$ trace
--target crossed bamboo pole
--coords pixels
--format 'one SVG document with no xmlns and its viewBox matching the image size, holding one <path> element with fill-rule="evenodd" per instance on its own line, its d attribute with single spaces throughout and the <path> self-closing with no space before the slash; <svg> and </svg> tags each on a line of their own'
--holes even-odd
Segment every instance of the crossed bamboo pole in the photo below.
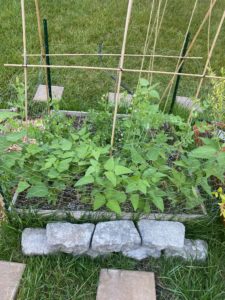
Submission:
<svg viewBox="0 0 225 300">
<path fill-rule="evenodd" d="M 111 140 L 111 147 L 113 148 L 119 99 L 121 85 L 121 81 L 123 72 L 140 73 L 150 74 L 173 75 L 173 76 L 164 92 L 163 97 L 173 82 L 175 76 L 177 75 L 200 78 L 200 81 L 196 95 L 199 94 L 204 78 L 224 80 L 225 78 L 222 76 L 206 75 L 207 69 L 215 46 L 225 18 L 225 10 L 216 34 L 210 51 L 209 51 L 203 74 L 178 73 L 178 70 L 183 63 L 185 59 L 200 59 L 203 57 L 196 57 L 188 56 L 195 43 L 203 27 L 210 16 L 213 8 L 217 1 L 218 0 L 211 0 L 210 7 L 196 33 L 185 55 L 180 63 L 174 72 L 151 70 L 146 70 L 130 69 L 124 68 L 124 61 L 125 57 L 146 57 L 177 58 L 181 59 L 180 55 L 178 56 L 169 55 L 143 54 L 125 54 L 128 29 L 132 10 L 133 0 L 128 0 L 128 5 L 122 47 L 120 54 L 111 53 L 101 54 L 104 56 L 120 57 L 120 60 L 118 68 L 101 67 L 91 66 L 61 65 L 53 65 L 49 66 L 44 64 L 40 65 L 30 64 L 27 63 L 27 58 L 31 56 L 40 56 L 40 54 L 27 54 L 26 27 L 24 0 L 21 0 L 22 23 L 23 33 L 23 64 L 5 64 L 6 67 L 22 67 L 24 70 L 24 86 L 25 90 L 24 94 L 25 100 L 25 119 L 28 120 L 28 68 L 43 68 L 47 71 L 48 68 L 65 69 L 96 70 L 94 71 L 116 71 L 118 75 L 117 79 L 116 91 L 115 108 L 113 116 L 113 122 Z M 38 31 L 41 50 L 42 62 L 46 56 L 43 44 L 43 40 L 41 28 L 41 22 L 39 4 L 38 0 L 35 0 L 36 11 L 38 26 Z M 70 53 L 66 54 L 51 54 L 48 56 L 98 56 L 98 54 L 78 53 Z"/>
<path fill-rule="evenodd" d="M 184 57 L 185 58 L 188 56 L 194 45 L 197 39 L 205 24 L 209 17 L 210 17 L 212 10 L 215 5 L 217 1 L 218 0 L 214 0 L 213 3 L 211 3 L 210 7 L 206 13 L 204 18 L 197 31 L 193 38 L 193 39 L 187 50 L 187 51 Z M 183 65 L 184 61 L 182 58 L 182 61 L 178 64 L 176 69 L 174 73 L 175 73 L 164 91 L 162 96 L 161 97 L 161 101 L 162 101 L 171 85 L 173 84 L 176 74 L 182 65 Z"/>
<path fill-rule="evenodd" d="M 202 76 L 199 83 L 195 97 L 196 98 L 198 98 L 200 93 L 201 88 L 204 80 L 205 77 L 206 79 L 206 75 L 210 62 L 214 49 L 223 25 L 225 18 L 225 9 L 224 12 L 222 16 L 218 27 L 216 33 L 211 47 L 208 53 L 208 55 L 203 72 Z M 192 107 L 192 108 L 189 115 L 188 119 L 188 123 L 190 123 L 191 122 L 194 109 L 194 107 Z"/>
<path fill-rule="evenodd" d="M 60 54 L 56 53 L 52 53 L 50 54 L 44 54 L 44 56 L 57 57 L 70 57 L 87 56 L 91 57 L 98 56 L 100 55 L 97 53 L 66 53 Z M 148 57 L 163 58 L 175 58 L 173 59 L 181 58 L 181 56 L 173 55 L 154 54 L 124 54 L 125 57 L 138 57 L 136 58 Z M 112 57 L 119 57 L 122 55 L 118 53 L 101 53 L 101 56 Z M 188 59 L 197 60 L 204 58 L 202 57 L 188 56 L 184 59 Z M 27 54 L 27 57 L 38 57 L 42 56 L 42 54 Z"/>
<path fill-rule="evenodd" d="M 202 75 L 203 75 L 199 83 L 196 94 L 196 96 L 194 97 L 198 98 L 200 93 L 201 88 L 204 80 L 204 78 L 207 72 L 213 52 L 215 47 L 220 33 L 225 19 L 225 9 L 221 19 L 215 36 L 211 47 L 209 51 L 207 60 L 205 64 L 204 70 Z"/>
<path fill-rule="evenodd" d="M 148 74 L 148 73 L 164 75 L 179 75 L 187 77 L 200 78 L 205 77 L 203 78 L 224 80 L 225 78 L 224 76 L 206 75 L 201 74 L 185 73 L 181 73 L 170 71 L 149 70 L 141 70 L 137 69 L 121 68 L 101 67 L 93 66 L 86 66 L 66 65 L 46 65 L 26 64 L 27 65 L 21 64 L 4 64 L 5 67 L 17 67 L 24 68 L 25 66 L 28 68 L 43 68 L 64 69 L 74 69 L 83 70 L 104 71 L 115 71 L 119 72 L 119 71 L 131 73 L 138 73 L 140 72 Z"/>
</svg>

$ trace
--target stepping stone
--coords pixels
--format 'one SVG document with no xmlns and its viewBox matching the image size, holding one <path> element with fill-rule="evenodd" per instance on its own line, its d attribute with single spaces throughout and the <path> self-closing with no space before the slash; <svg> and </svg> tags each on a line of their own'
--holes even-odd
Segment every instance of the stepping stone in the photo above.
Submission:
<svg viewBox="0 0 225 300">
<path fill-rule="evenodd" d="M 154 273 L 146 272 L 132 271 L 120 270 L 106 269 L 102 269 L 100 275 L 100 279 L 98 287 L 96 300 L 156 300 L 155 282 Z"/>
<path fill-rule="evenodd" d="M 201 107 L 197 104 L 194 104 L 192 100 L 190 98 L 182 96 L 177 96 L 176 99 L 176 103 L 181 106 L 189 110 L 193 109 L 191 108 L 193 107 L 195 111 L 202 113 L 203 111 Z"/>
<path fill-rule="evenodd" d="M 24 264 L 0 261 L 0 299 L 3 300 L 11 300 L 16 299 L 16 295 L 18 290 L 20 281 L 23 273 L 25 269 L 25 265 Z"/>
<path fill-rule="evenodd" d="M 125 95 L 122 93 L 120 93 L 119 98 L 119 104 L 123 106 L 129 106 L 131 105 L 133 96 L 130 94 Z M 108 97 L 109 104 L 113 106 L 115 105 L 115 101 L 116 95 L 115 93 L 109 92 Z"/>
<path fill-rule="evenodd" d="M 46 89 L 46 85 L 39 85 L 35 95 L 33 99 L 33 101 L 42 102 L 47 102 L 48 98 L 47 100 Z M 62 98 L 63 93 L 64 89 L 64 87 L 58 86 L 52 86 L 52 99 L 60 101 Z"/>
</svg>

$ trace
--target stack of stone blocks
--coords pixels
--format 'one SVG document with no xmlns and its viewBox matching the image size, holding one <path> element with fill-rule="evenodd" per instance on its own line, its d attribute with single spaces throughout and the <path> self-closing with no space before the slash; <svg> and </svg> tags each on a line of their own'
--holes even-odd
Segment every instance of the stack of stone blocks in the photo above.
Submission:
<svg viewBox="0 0 225 300">
<path fill-rule="evenodd" d="M 47 224 L 46 229 L 32 228 L 26 228 L 22 234 L 22 250 L 25 255 L 45 255 L 58 252 L 62 252 L 75 255 L 75 256 L 86 255 L 90 256 L 94 258 L 100 256 L 107 255 L 114 252 L 121 252 L 124 256 L 138 260 L 145 259 L 149 257 L 159 258 L 162 253 L 167 257 L 180 257 L 187 260 L 205 260 L 207 256 L 207 243 L 202 240 L 195 240 L 185 239 L 185 227 L 181 222 L 148 220 L 144 219 L 137 222 L 137 228 L 131 220 L 123 220 L 104 222 L 100 222 L 96 225 L 90 223 L 80 224 L 75 224 L 64 222 L 56 222 Z"/>
</svg>

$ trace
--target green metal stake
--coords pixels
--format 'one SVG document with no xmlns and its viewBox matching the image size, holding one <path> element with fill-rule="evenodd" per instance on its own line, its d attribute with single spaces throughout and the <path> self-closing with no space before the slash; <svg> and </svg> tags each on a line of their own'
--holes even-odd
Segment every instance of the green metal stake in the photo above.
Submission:
<svg viewBox="0 0 225 300">
<path fill-rule="evenodd" d="M 50 66 L 49 48 L 49 43 L 48 32 L 48 28 L 47 19 L 45 19 L 43 20 L 44 32 L 44 39 L 45 47 L 46 61 L 46 65 L 49 66 Z M 51 76 L 51 72 L 50 68 L 47 68 L 47 77 L 48 89 L 49 97 L 52 101 L 52 89 Z"/>
<path fill-rule="evenodd" d="M 172 98 L 171 106 L 170 107 L 169 114 L 172 114 L 173 110 L 176 100 L 178 90 L 180 81 L 181 79 L 181 75 L 177 75 L 177 77 L 176 81 Z M 190 39 L 190 32 L 188 32 L 188 33 L 185 40 L 184 46 L 182 52 L 182 60 L 185 57 L 187 50 Z M 182 69 L 183 69 L 184 62 L 183 62 L 180 67 L 178 71 L 178 73 L 182 73 Z"/>
</svg>

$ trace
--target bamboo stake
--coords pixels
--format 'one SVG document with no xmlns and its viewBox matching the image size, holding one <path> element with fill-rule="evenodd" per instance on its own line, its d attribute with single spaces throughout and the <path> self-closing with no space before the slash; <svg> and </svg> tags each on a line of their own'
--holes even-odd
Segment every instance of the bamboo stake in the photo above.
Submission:
<svg viewBox="0 0 225 300">
<path fill-rule="evenodd" d="M 173 59 L 181 58 L 181 56 L 172 55 L 150 54 L 126 54 L 123 56 L 128 57 L 150 57 L 167 58 L 175 58 Z M 72 53 L 56 54 L 53 53 L 49 54 L 45 54 L 45 56 L 61 57 L 68 56 L 68 57 L 72 56 L 76 57 L 77 56 L 99 56 L 99 54 L 95 53 Z M 101 56 L 108 56 L 117 57 L 121 56 L 121 54 L 111 53 L 101 53 Z M 204 57 L 200 57 L 188 56 L 184 58 L 187 59 L 192 59 L 196 60 L 201 59 Z M 42 55 L 38 54 L 27 54 L 27 57 L 39 57 Z"/>
<path fill-rule="evenodd" d="M 187 52 L 185 56 L 185 58 L 187 57 L 194 45 L 199 35 L 205 24 L 211 13 L 211 12 L 217 1 L 218 0 L 214 0 L 214 1 L 207 12 L 205 16 L 196 33 L 191 43 L 188 48 Z M 169 88 L 172 83 L 173 83 L 175 74 L 174 75 L 172 78 L 164 91 L 163 96 L 162 94 L 161 100 L 163 99 Z M 177 69 L 175 73 L 177 72 L 177 71 L 182 65 L 184 61 L 182 60 L 180 64 L 179 64 Z"/>
<path fill-rule="evenodd" d="M 43 37 L 41 27 L 41 22 L 40 9 L 39 0 L 35 0 L 36 15 L 38 28 L 39 41 L 40 45 L 42 61 L 42 64 L 45 64 L 45 59 L 46 55 L 43 43 Z M 47 79 L 47 67 L 45 70 L 45 75 L 46 75 L 45 79 L 46 85 L 46 98 L 48 102 L 49 100 L 48 86 Z"/>
<path fill-rule="evenodd" d="M 210 38 L 211 28 L 211 24 L 212 10 L 212 1 L 214 0 L 210 0 L 210 4 L 211 10 L 209 18 L 208 27 L 208 32 L 207 43 L 208 53 L 209 55 L 210 47 Z"/>
<path fill-rule="evenodd" d="M 155 3 L 155 0 L 153 0 L 151 7 L 149 18 L 149 21 L 147 29 L 146 37 L 144 46 L 142 59 L 141 64 L 141 70 L 143 69 L 145 59 L 147 51 L 148 43 L 149 36 L 150 30 L 152 19 L 153 12 Z M 140 72 L 139 76 L 139 80 L 138 81 L 140 80 L 141 76 L 141 72 Z"/>
<path fill-rule="evenodd" d="M 120 61 L 119 65 L 118 78 L 116 94 L 115 102 L 115 106 L 113 120 L 112 132 L 111 139 L 111 151 L 112 151 L 114 143 L 114 139 L 115 133 L 116 123 L 118 107 L 119 97 L 121 85 L 122 76 L 125 54 L 127 38 L 128 31 L 131 14 L 132 10 L 133 0 L 129 0 L 128 4 L 126 20 L 124 31 L 123 43 L 122 45 Z"/>
<path fill-rule="evenodd" d="M 157 13 L 157 19 L 155 33 L 155 38 L 153 46 L 153 56 L 150 60 L 149 65 L 149 69 L 152 69 L 153 71 L 154 65 L 155 56 L 154 55 L 156 50 L 156 46 L 158 41 L 159 34 L 164 16 L 166 9 L 168 0 L 166 0 L 165 3 L 164 8 L 162 14 L 161 21 L 159 20 L 160 16 L 161 5 L 162 3 L 160 0 Z M 152 72 L 151 74 L 150 79 L 150 85 L 152 84 L 153 76 Z"/>
<path fill-rule="evenodd" d="M 153 55 L 150 59 L 149 65 L 149 69 L 150 69 L 151 63 L 154 58 L 155 48 L 158 36 L 158 28 L 160 13 L 161 6 L 162 0 L 157 1 L 159 2 L 158 5 L 156 13 L 155 22 L 154 39 L 153 47 L 152 51 Z M 151 84 L 152 76 L 152 72 L 151 74 L 148 74 L 148 76 L 151 75 L 150 86 Z M 149 81 L 149 76 L 148 79 Z"/>
<path fill-rule="evenodd" d="M 204 79 L 205 76 L 209 65 L 210 63 L 211 58 L 215 47 L 220 33 L 225 19 L 225 10 L 224 12 L 220 22 L 215 36 L 210 50 L 208 56 L 204 69 L 203 73 L 203 77 L 201 79 L 197 89 L 196 96 L 194 97 L 198 98 Z"/>
<path fill-rule="evenodd" d="M 24 65 L 23 63 L 24 71 L 24 99 L 25 117 L 26 125 L 28 122 L 28 78 L 27 59 L 27 51 L 26 32 L 26 26 L 25 9 L 24 0 L 21 0 L 21 6 L 22 22 L 23 40 L 23 47 Z"/>
<path fill-rule="evenodd" d="M 224 22 L 225 18 L 225 9 L 223 14 L 215 35 L 212 45 L 210 49 L 206 63 L 204 69 L 202 76 L 199 83 L 195 97 L 196 98 L 200 97 L 199 96 L 200 91 L 205 77 L 206 77 L 207 70 L 210 63 L 211 58 L 215 47 Z M 195 108 L 192 108 L 189 115 L 188 119 L 188 123 L 190 123 L 191 122 L 194 109 Z"/>
<path fill-rule="evenodd" d="M 180 73 L 176 72 L 160 71 L 154 70 L 144 70 L 136 69 L 116 68 L 98 67 L 86 66 L 82 66 L 54 65 L 40 65 L 26 64 L 28 65 L 20 64 L 4 64 L 5 67 L 19 67 L 24 68 L 25 66 L 28 68 L 46 68 L 67 69 L 78 69 L 83 70 L 104 71 L 118 71 L 134 73 L 139 73 L 140 71 L 144 73 L 149 73 L 165 75 L 179 75 L 188 77 L 192 77 L 199 78 L 203 77 L 211 79 L 220 79 L 224 80 L 225 78 L 225 77 L 219 76 L 208 75 L 204 76 L 203 74 Z"/>
</svg>

